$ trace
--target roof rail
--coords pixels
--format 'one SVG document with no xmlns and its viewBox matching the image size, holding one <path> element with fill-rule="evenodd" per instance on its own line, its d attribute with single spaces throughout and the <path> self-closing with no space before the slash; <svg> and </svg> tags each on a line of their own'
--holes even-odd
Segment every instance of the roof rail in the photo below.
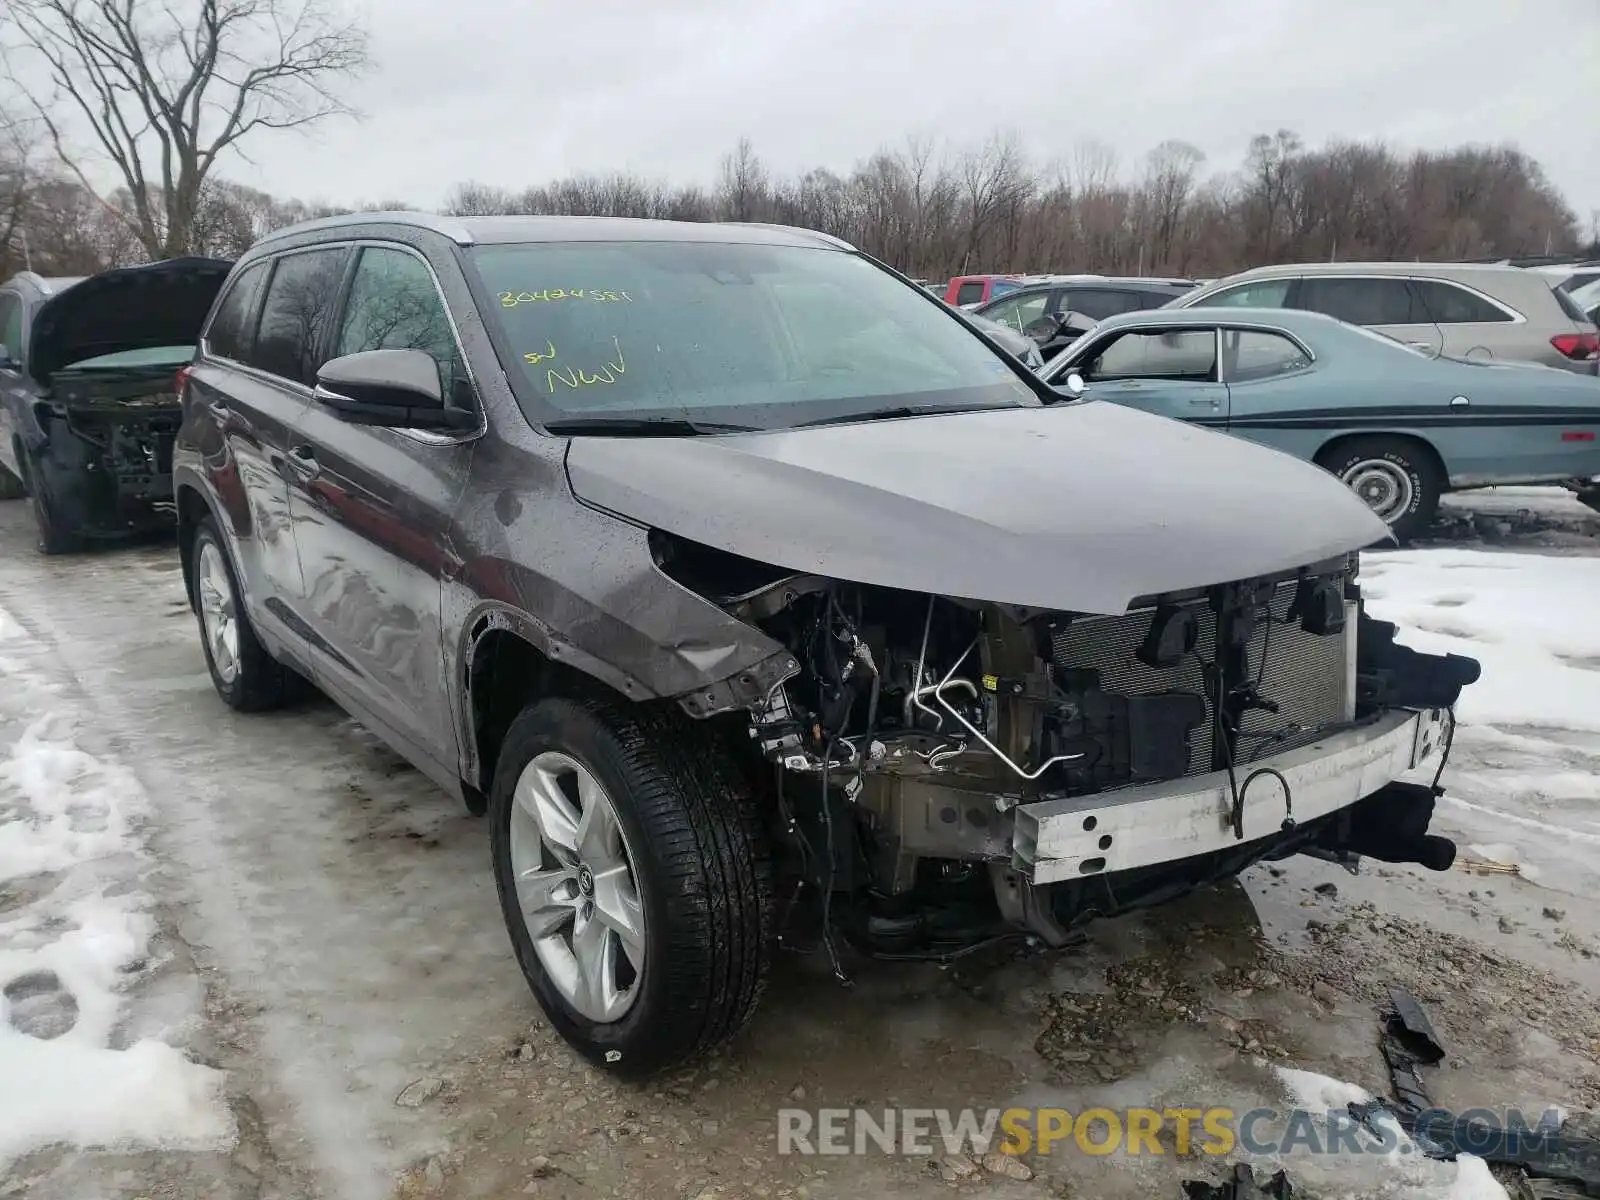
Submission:
<svg viewBox="0 0 1600 1200">
<path fill-rule="evenodd" d="M 845 240 L 824 232 L 806 227 L 774 222 L 736 222 L 740 224 L 745 224 L 783 231 L 801 233 L 823 240 L 841 249 L 854 251 L 858 248 Z"/>
<path fill-rule="evenodd" d="M 422 211 L 402 210 L 382 210 L 338 214 L 297 223 L 269 233 L 257 240 L 259 244 L 305 232 L 375 223 L 399 224 L 434 232 L 449 238 L 459 245 L 467 246 L 474 243 L 473 235 L 459 219 Z"/>
</svg>

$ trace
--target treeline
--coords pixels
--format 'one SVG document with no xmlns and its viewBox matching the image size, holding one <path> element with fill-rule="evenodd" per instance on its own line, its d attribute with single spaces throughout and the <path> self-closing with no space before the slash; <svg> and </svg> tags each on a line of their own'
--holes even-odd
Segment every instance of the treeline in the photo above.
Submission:
<svg viewBox="0 0 1600 1200">
<path fill-rule="evenodd" d="M 465 182 L 451 192 L 446 209 L 461 215 L 524 213 L 613 215 L 695 220 L 769 221 L 811 227 L 842 237 L 914 276 L 932 278 L 986 271 L 1057 271 L 1214 276 L 1266 262 L 1395 259 L 1451 260 L 1600 251 L 1600 212 L 1581 222 L 1536 162 L 1514 147 L 1466 147 L 1401 155 L 1377 143 L 1339 142 L 1309 149 L 1289 130 L 1254 138 L 1237 170 L 1210 172 L 1198 149 L 1170 140 L 1128 165 L 1103 143 L 1084 142 L 1063 162 L 1032 163 L 1014 137 L 996 135 L 980 146 L 948 151 L 922 139 L 876 153 L 845 175 L 821 167 L 791 178 L 774 174 L 747 140 L 724 158 L 717 179 L 708 185 L 682 185 L 626 174 L 580 175 L 516 190 Z M 0 277 L 21 268 L 25 244 L 34 269 L 48 273 L 83 274 L 144 257 L 123 213 L 126 196 L 97 197 L 74 181 L 0 156 Z M 189 252 L 232 258 L 268 231 L 303 219 L 352 209 L 288 199 L 217 181 L 202 192 Z M 397 200 L 362 208 L 407 207 Z"/>
</svg>

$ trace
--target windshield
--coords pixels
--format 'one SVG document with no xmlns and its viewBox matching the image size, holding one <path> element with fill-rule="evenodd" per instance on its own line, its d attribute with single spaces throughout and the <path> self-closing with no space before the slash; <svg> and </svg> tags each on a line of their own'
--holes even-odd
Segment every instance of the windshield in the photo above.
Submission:
<svg viewBox="0 0 1600 1200">
<path fill-rule="evenodd" d="M 1039 404 L 1039 398 L 1012 367 L 940 304 L 859 256 L 830 249 L 755 244 L 653 242 L 575 242 L 481 246 L 469 259 L 488 295 L 487 313 L 502 359 L 529 416 L 558 430 L 563 420 L 580 419 L 587 430 L 608 419 L 621 424 L 672 420 L 765 429 L 895 410 L 938 412 Z"/>
</svg>

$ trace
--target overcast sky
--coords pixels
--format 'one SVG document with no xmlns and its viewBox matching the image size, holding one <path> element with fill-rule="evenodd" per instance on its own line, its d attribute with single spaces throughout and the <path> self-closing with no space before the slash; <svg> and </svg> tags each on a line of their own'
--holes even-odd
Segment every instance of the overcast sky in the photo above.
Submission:
<svg viewBox="0 0 1600 1200">
<path fill-rule="evenodd" d="M 1117 147 L 1126 171 L 1163 138 L 1183 138 L 1205 151 L 1209 170 L 1236 168 L 1252 134 L 1287 126 L 1313 145 L 1333 137 L 1385 139 L 1402 150 L 1474 142 L 1514 141 L 1540 160 L 1585 224 L 1600 204 L 1600 0 L 907 0 L 361 0 L 372 35 L 374 70 L 351 94 L 365 120 L 331 124 L 312 136 L 275 135 L 251 144 L 255 164 L 229 163 L 229 175 L 275 193 L 333 200 L 403 199 L 437 205 L 454 182 L 470 179 L 518 187 L 570 172 L 628 169 L 677 181 L 713 181 L 721 155 L 746 134 L 773 169 L 848 168 L 873 149 L 916 133 L 969 144 L 1000 127 L 1014 129 L 1036 159 L 1069 156 L 1074 142 L 1089 136 Z"/>
</svg>

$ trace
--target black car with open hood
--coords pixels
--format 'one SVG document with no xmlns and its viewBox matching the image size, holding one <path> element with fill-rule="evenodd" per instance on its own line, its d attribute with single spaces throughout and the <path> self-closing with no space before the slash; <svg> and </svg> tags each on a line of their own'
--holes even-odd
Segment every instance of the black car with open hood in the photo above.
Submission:
<svg viewBox="0 0 1600 1200">
<path fill-rule="evenodd" d="M 77 547 L 85 538 L 129 532 L 168 518 L 159 509 L 171 493 L 171 450 L 180 414 L 175 385 L 176 372 L 191 359 L 201 327 L 232 265 L 226 260 L 186 257 L 105 272 L 49 291 L 24 286 L 25 276 L 6 285 L 24 311 L 23 357 L 4 364 L 5 392 L 0 462 L 26 487 L 39 525 L 41 549 L 50 554 Z"/>
</svg>

